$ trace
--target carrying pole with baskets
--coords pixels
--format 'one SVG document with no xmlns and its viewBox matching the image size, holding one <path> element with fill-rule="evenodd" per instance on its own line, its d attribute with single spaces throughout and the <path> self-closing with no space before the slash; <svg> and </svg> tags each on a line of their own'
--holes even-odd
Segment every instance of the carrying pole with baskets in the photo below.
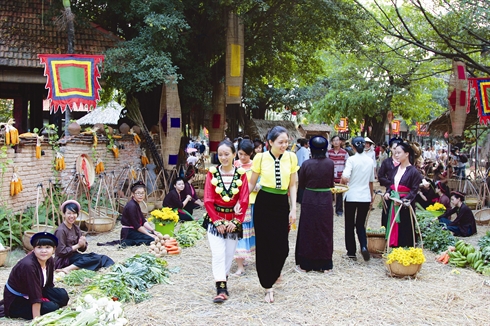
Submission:
<svg viewBox="0 0 490 326">
<path fill-rule="evenodd" d="M 405 276 L 414 277 L 420 270 L 423 264 L 413 264 L 406 266 L 396 261 L 392 262 L 394 263 L 388 264 L 385 263 L 389 275 L 393 277 L 407 277 Z M 410 218 L 412 226 L 413 234 L 412 233 L 414 246 L 416 245 L 416 236 L 415 227 L 416 225 L 420 238 L 420 245 L 423 250 L 423 244 L 422 235 L 419 224 L 417 220 L 415 212 L 412 206 L 408 205 L 410 212 Z M 386 251 L 385 255 L 388 255 L 390 252 L 390 242 L 391 234 L 393 229 L 392 225 L 401 212 L 402 206 L 400 206 L 390 224 L 390 228 L 388 234 L 388 238 L 386 242 Z M 396 200 L 396 198 L 389 198 L 392 200 Z"/>
</svg>

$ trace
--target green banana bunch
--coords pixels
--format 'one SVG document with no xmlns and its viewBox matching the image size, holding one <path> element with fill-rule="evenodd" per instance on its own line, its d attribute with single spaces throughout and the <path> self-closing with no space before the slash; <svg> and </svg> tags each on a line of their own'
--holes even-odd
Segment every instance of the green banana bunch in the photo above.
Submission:
<svg viewBox="0 0 490 326">
<path fill-rule="evenodd" d="M 457 267 L 464 267 L 466 266 L 468 262 L 466 256 L 465 256 L 459 251 L 456 251 L 452 252 L 448 252 L 450 258 L 449 259 L 449 263 Z"/>
</svg>

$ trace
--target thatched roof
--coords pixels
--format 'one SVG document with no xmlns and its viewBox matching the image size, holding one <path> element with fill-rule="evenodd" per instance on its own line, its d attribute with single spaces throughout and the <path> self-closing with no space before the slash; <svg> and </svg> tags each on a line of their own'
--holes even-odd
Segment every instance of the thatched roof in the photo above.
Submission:
<svg viewBox="0 0 490 326">
<path fill-rule="evenodd" d="M 296 141 L 296 139 L 301 138 L 301 135 L 296 128 L 295 124 L 291 121 L 282 121 L 269 120 L 251 119 L 248 124 L 246 130 L 246 134 L 248 134 L 252 140 L 259 139 L 265 142 L 267 134 L 269 130 L 276 126 L 281 126 L 287 129 L 289 134 L 290 141 Z"/>
<path fill-rule="evenodd" d="M 93 125 L 97 123 L 117 125 L 120 118 L 121 111 L 123 108 L 120 104 L 114 101 L 112 101 L 105 105 L 98 106 L 92 111 L 76 121 L 80 125 Z"/>
<path fill-rule="evenodd" d="M 309 133 L 320 132 L 320 133 L 327 132 L 329 133 L 332 132 L 332 127 L 328 125 L 324 124 L 308 124 L 306 125 L 299 125 L 298 128 L 299 130 L 303 129 L 305 131 Z"/>
<path fill-rule="evenodd" d="M 431 136 L 443 136 L 447 132 L 451 135 L 452 129 L 450 115 L 449 110 L 440 116 L 427 123 L 428 127 L 428 131 L 430 132 Z M 471 106 L 470 112 L 467 115 L 464 128 L 465 130 L 473 127 L 477 124 L 479 124 L 479 120 L 477 112 L 474 106 Z"/>
</svg>

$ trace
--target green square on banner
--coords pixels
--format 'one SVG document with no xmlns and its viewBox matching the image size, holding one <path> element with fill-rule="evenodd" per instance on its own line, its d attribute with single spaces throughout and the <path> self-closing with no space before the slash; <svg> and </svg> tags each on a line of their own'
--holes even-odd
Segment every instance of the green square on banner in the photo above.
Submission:
<svg viewBox="0 0 490 326">
<path fill-rule="evenodd" d="M 87 86 L 86 81 L 86 69 L 79 67 L 59 67 L 59 72 L 61 88 L 63 90 L 71 89 L 75 89 L 86 90 Z"/>
</svg>

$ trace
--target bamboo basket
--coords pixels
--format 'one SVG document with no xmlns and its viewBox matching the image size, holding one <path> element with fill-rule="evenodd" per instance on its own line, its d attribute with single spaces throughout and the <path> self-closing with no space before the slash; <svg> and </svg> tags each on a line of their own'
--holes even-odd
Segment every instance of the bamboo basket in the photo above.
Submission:
<svg viewBox="0 0 490 326">
<path fill-rule="evenodd" d="M 6 262 L 8 255 L 10 252 L 10 247 L 5 247 L 4 249 L 0 250 L 0 266 L 4 266 L 5 262 Z"/>
<path fill-rule="evenodd" d="M 490 208 L 485 208 L 474 213 L 476 224 L 481 225 L 486 225 L 490 224 Z"/>
<path fill-rule="evenodd" d="M 385 260 L 385 266 L 387 269 L 389 275 L 393 277 L 414 277 L 421 270 L 422 264 L 412 264 L 408 266 L 405 266 L 396 261 L 392 262 L 391 264 L 387 264 Z M 416 216 L 412 206 L 409 206 L 410 212 L 412 219 L 412 223 L 415 221 L 415 225 L 412 224 L 413 233 L 414 245 L 416 238 L 415 226 L 417 227 L 420 238 L 422 233 L 421 232 L 420 227 L 416 218 Z M 389 252 L 390 247 L 388 239 L 386 242 L 386 256 Z M 391 236 L 392 228 L 391 227 L 388 236 L 389 240 Z M 423 242 L 421 238 L 421 246 L 423 250 Z M 399 209 L 398 214 L 400 213 L 401 209 Z M 394 219 L 398 218 L 396 215 Z"/>
<path fill-rule="evenodd" d="M 31 251 L 33 250 L 33 246 L 30 243 L 30 241 L 33 235 L 38 232 L 27 230 L 29 231 L 24 231 L 23 237 L 22 240 L 24 248 L 27 251 Z"/>
<path fill-rule="evenodd" d="M 372 254 L 382 254 L 385 252 L 386 244 L 386 240 L 384 235 L 382 236 L 377 235 L 375 236 L 371 235 L 367 235 L 367 247 L 368 251 Z"/>
<path fill-rule="evenodd" d="M 86 222 L 88 230 L 91 232 L 99 233 L 108 232 L 112 230 L 114 226 L 114 221 L 112 218 L 108 217 L 98 217 L 94 218 L 91 218 Z"/>
<path fill-rule="evenodd" d="M 465 203 L 471 210 L 475 210 L 479 201 L 478 198 L 474 197 L 470 197 L 466 196 Z"/>
</svg>

